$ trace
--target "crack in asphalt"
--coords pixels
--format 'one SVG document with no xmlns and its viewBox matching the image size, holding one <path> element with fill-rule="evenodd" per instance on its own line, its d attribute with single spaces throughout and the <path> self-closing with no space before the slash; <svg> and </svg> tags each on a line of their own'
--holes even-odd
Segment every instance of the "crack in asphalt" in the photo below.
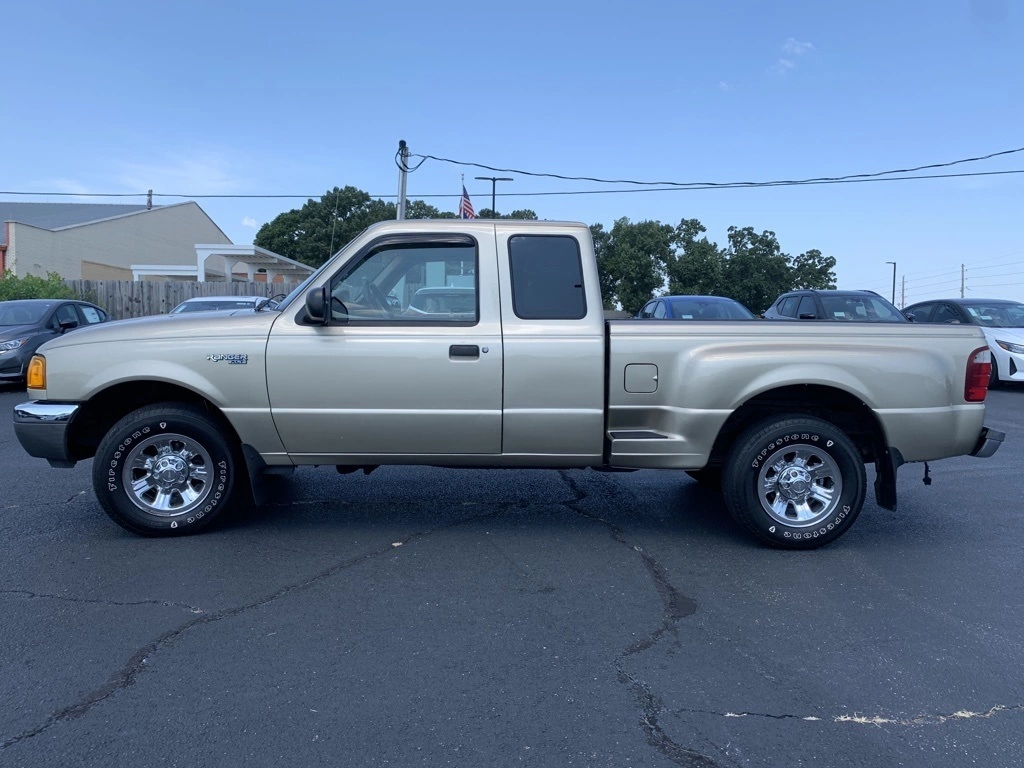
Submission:
<svg viewBox="0 0 1024 768">
<path fill-rule="evenodd" d="M 875 715 L 871 716 L 856 713 L 827 716 L 761 713 L 757 712 L 722 712 L 687 708 L 672 710 L 672 714 L 699 714 L 730 718 L 742 718 L 749 717 L 782 720 L 796 720 L 810 722 L 837 723 L 851 723 L 876 726 L 889 725 L 911 726 L 918 725 L 937 725 L 952 721 L 975 719 L 986 719 L 1002 713 L 1011 713 L 1024 711 L 1024 703 L 1015 705 L 996 705 L 985 711 L 973 711 L 964 709 L 949 713 L 937 714 L 924 714 L 909 718 L 898 718 Z"/>
<path fill-rule="evenodd" d="M 619 668 L 618 673 L 618 681 L 627 686 L 633 694 L 641 711 L 641 725 L 648 743 L 676 764 L 690 768 L 720 768 L 720 764 L 705 754 L 682 746 L 670 738 L 659 725 L 659 716 L 666 711 L 660 699 L 655 696 L 647 685 Z"/>
<path fill-rule="evenodd" d="M 470 516 L 436 528 L 413 533 L 402 540 L 334 564 L 309 577 L 280 588 L 258 599 L 242 605 L 200 616 L 164 633 L 135 652 L 123 667 L 111 676 L 105 684 L 90 692 L 74 703 L 50 714 L 41 724 L 5 739 L 0 745 L 1 751 L 42 733 L 59 723 L 76 719 L 88 713 L 92 708 L 132 685 L 143 671 L 152 655 L 194 628 L 213 623 L 268 605 L 290 594 L 318 583 L 334 575 L 395 551 L 396 543 L 405 544 L 448 529 L 497 516 L 507 508 L 520 504 L 506 504 L 489 512 Z"/>
<path fill-rule="evenodd" d="M 659 724 L 659 717 L 667 711 L 659 698 L 654 694 L 649 685 L 626 672 L 623 667 L 624 660 L 632 655 L 650 649 L 669 633 L 678 635 L 678 621 L 696 612 L 697 602 L 683 595 L 670 581 L 667 570 L 649 553 L 640 546 L 629 542 L 623 530 L 612 522 L 582 509 L 580 505 L 588 498 L 588 494 L 564 469 L 558 473 L 574 495 L 573 500 L 558 502 L 574 513 L 605 526 L 615 542 L 638 554 L 662 602 L 662 617 L 660 625 L 647 636 L 627 647 L 614 660 L 618 681 L 631 691 L 640 710 L 640 725 L 648 744 L 677 765 L 689 768 L 719 768 L 720 763 L 700 752 L 683 746 L 672 740 Z M 611 489 L 614 494 L 618 489 Z"/>
<path fill-rule="evenodd" d="M 155 605 L 183 609 L 196 614 L 205 614 L 205 610 L 183 603 L 152 599 L 133 601 L 119 601 L 97 598 L 87 598 L 53 594 L 44 594 L 22 589 L 5 589 L 0 591 L 0 595 L 22 596 L 32 599 L 48 599 L 75 603 L 108 605 L 112 606 L 125 607 L 147 605 Z"/>
</svg>

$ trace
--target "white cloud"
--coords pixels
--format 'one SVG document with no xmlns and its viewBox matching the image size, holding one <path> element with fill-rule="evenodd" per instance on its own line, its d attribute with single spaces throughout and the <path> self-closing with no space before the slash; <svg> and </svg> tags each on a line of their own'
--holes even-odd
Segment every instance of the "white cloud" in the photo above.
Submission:
<svg viewBox="0 0 1024 768">
<path fill-rule="evenodd" d="M 242 219 L 241 225 L 245 227 L 254 229 L 258 229 L 258 222 L 252 217 L 247 216 Z"/>
<path fill-rule="evenodd" d="M 796 63 L 794 61 L 787 59 L 779 59 L 770 69 L 771 72 L 781 75 L 784 75 L 791 70 L 796 67 Z"/>
<path fill-rule="evenodd" d="M 799 56 L 814 50 L 814 46 L 809 42 L 801 42 L 790 36 L 783 45 L 782 49 L 785 53 L 794 56 Z"/>
</svg>

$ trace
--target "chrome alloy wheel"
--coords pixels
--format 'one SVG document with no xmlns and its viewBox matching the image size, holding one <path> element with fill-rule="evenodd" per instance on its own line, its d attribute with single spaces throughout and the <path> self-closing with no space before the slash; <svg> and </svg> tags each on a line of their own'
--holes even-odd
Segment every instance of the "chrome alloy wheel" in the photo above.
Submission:
<svg viewBox="0 0 1024 768">
<path fill-rule="evenodd" d="M 830 515 L 838 505 L 842 492 L 842 478 L 838 465 L 832 457 L 815 446 L 803 444 L 792 444 L 780 448 L 764 460 L 758 476 L 758 496 L 763 508 L 772 518 L 785 525 L 793 527 L 811 527 Z"/>
<path fill-rule="evenodd" d="M 147 438 L 136 445 L 125 460 L 122 478 L 128 497 L 144 512 L 165 517 L 181 515 L 190 512 L 204 502 L 214 486 L 213 462 L 207 450 L 195 440 L 180 434 L 166 433 Z"/>
</svg>

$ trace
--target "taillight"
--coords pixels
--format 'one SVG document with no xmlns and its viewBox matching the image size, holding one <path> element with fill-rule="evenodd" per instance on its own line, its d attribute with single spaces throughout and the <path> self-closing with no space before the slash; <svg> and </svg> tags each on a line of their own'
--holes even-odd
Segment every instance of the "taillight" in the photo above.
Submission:
<svg viewBox="0 0 1024 768">
<path fill-rule="evenodd" d="M 987 346 L 978 349 L 971 353 L 967 365 L 964 394 L 965 402 L 983 402 L 986 396 L 991 374 L 991 352 Z"/>
</svg>

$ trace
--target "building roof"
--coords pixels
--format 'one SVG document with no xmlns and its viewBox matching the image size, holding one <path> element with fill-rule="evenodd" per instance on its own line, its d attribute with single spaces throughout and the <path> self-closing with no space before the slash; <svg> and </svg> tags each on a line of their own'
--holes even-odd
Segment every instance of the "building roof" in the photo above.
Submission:
<svg viewBox="0 0 1024 768">
<path fill-rule="evenodd" d="M 74 203 L 0 202 L 0 222 L 12 221 L 50 230 L 86 224 L 148 210 L 146 205 Z M 0 245 L 6 244 L 6 227 L 0 227 Z"/>
</svg>

